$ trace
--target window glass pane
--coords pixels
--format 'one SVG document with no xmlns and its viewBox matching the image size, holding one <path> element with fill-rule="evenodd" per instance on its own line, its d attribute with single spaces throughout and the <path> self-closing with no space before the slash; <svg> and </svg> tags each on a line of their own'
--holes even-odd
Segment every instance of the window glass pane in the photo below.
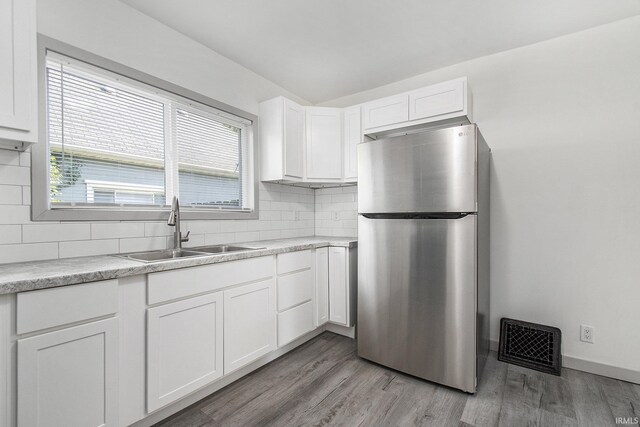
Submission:
<svg viewBox="0 0 640 427">
<path fill-rule="evenodd" d="M 47 65 L 47 78 L 48 138 L 50 150 L 50 196 L 52 204 L 122 204 L 165 205 L 164 145 L 164 103 L 112 84 L 96 76 L 88 76 L 85 72 L 50 61 Z"/>
<path fill-rule="evenodd" d="M 191 110 L 176 108 L 176 135 L 178 151 L 179 187 L 179 197 L 183 205 L 216 207 L 237 209 L 242 207 L 242 129 L 210 116 L 204 113 L 200 114 Z"/>
</svg>

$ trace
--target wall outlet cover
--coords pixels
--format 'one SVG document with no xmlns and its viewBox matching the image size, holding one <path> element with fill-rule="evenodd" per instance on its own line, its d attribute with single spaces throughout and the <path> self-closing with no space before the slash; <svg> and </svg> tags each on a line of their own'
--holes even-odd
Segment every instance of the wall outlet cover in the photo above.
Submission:
<svg viewBox="0 0 640 427">
<path fill-rule="evenodd" d="M 580 328 L 580 340 L 584 342 L 590 343 L 594 344 L 594 327 L 587 325 L 581 325 Z"/>
</svg>

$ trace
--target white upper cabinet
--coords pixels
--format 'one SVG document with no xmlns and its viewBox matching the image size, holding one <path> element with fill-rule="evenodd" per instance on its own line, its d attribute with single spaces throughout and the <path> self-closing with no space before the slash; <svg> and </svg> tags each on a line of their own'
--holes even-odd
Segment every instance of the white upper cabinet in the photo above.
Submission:
<svg viewBox="0 0 640 427">
<path fill-rule="evenodd" d="M 466 87 L 467 85 L 466 78 L 462 78 L 431 86 L 409 93 L 409 120 L 415 120 L 438 117 L 455 114 L 466 113 Z"/>
<path fill-rule="evenodd" d="M 281 181 L 291 183 L 301 182 L 310 184 L 357 183 L 357 169 L 356 146 L 366 138 L 375 138 L 411 129 L 417 129 L 434 125 L 472 123 L 472 95 L 466 77 L 460 78 L 342 109 L 325 107 L 302 107 L 282 97 L 263 102 L 260 106 L 261 133 L 262 181 Z"/>
<path fill-rule="evenodd" d="M 362 119 L 363 133 L 371 135 L 383 135 L 389 131 L 410 127 L 414 128 L 421 125 L 448 120 L 460 120 L 465 123 L 472 123 L 472 95 L 466 77 L 460 78 L 418 89 L 413 91 L 373 101 L 362 105 Z"/>
<path fill-rule="evenodd" d="M 306 178 L 310 181 L 340 181 L 342 177 L 342 110 L 335 108 L 309 107 L 306 110 Z"/>
<path fill-rule="evenodd" d="M 305 132 L 304 122 L 305 116 L 303 107 L 283 97 L 278 97 L 260 104 L 260 125 L 261 163 L 261 180 L 266 181 L 284 180 L 297 181 L 302 180 L 304 172 L 304 154 Z"/>
<path fill-rule="evenodd" d="M 361 114 L 361 110 L 359 106 L 345 109 L 343 113 L 343 134 L 344 156 L 344 179 L 348 182 L 353 182 L 357 181 L 357 152 L 356 148 L 358 143 L 362 141 Z"/>
<path fill-rule="evenodd" d="M 362 105 L 362 122 L 365 129 L 377 128 L 407 121 L 409 117 L 408 110 L 409 97 L 406 93 L 377 100 Z"/>
<path fill-rule="evenodd" d="M 37 71 L 36 48 L 36 23 L 35 0 L 0 0 L 0 148 L 23 149 L 37 140 Z"/>
</svg>

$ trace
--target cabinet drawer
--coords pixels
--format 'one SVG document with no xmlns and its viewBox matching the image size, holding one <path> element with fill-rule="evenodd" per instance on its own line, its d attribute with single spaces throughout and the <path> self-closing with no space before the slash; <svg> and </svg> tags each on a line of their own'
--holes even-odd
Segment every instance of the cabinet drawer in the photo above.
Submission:
<svg viewBox="0 0 640 427">
<path fill-rule="evenodd" d="M 363 105 L 362 109 L 363 119 L 363 128 L 368 129 L 404 122 L 408 120 L 408 106 L 409 98 L 407 94 L 389 97 L 374 101 Z"/>
<path fill-rule="evenodd" d="M 17 297 L 17 333 L 22 334 L 99 317 L 116 313 L 118 309 L 118 300 L 117 279 L 98 282 L 19 293 Z"/>
<path fill-rule="evenodd" d="M 313 308 L 312 302 L 308 302 L 306 303 L 286 311 L 278 314 L 278 347 L 282 346 L 309 332 L 314 329 Z"/>
<path fill-rule="evenodd" d="M 311 269 L 301 271 L 277 278 L 277 307 L 278 311 L 282 311 L 301 303 L 312 299 L 314 286 L 312 273 Z"/>
<path fill-rule="evenodd" d="M 409 119 L 412 120 L 422 119 L 464 111 L 464 80 L 460 79 L 427 87 L 417 91 L 413 92 L 409 95 Z"/>
<path fill-rule="evenodd" d="M 312 257 L 311 250 L 305 250 L 303 251 L 291 252 L 278 255 L 277 258 L 277 274 L 284 274 L 295 271 L 311 268 L 312 262 Z"/>
<path fill-rule="evenodd" d="M 269 256 L 243 260 L 227 262 L 149 274 L 148 279 L 148 304 L 154 304 L 217 290 L 226 287 L 273 277 L 273 256 Z"/>
</svg>

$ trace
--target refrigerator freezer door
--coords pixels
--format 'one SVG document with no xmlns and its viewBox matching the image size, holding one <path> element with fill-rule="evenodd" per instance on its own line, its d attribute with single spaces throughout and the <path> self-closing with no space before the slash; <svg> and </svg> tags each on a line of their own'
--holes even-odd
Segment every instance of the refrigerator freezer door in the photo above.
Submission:
<svg viewBox="0 0 640 427">
<path fill-rule="evenodd" d="M 445 212 L 477 212 L 476 197 L 476 125 L 466 125 L 428 132 L 424 132 L 366 142 L 358 145 L 358 208 L 360 213 Z"/>
<path fill-rule="evenodd" d="M 369 219 L 360 215 L 358 219 L 359 242 L 358 255 L 358 356 L 422 378 L 469 392 L 475 392 L 476 366 L 476 215 L 469 215 L 459 219 Z"/>
</svg>

